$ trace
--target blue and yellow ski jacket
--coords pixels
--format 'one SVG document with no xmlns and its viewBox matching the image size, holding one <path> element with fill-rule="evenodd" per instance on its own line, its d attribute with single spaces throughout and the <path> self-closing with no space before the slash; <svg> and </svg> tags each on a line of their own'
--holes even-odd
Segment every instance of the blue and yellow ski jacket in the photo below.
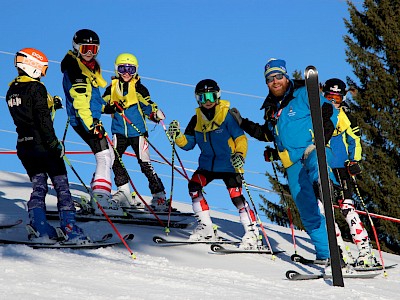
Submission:
<svg viewBox="0 0 400 300">
<path fill-rule="evenodd" d="M 100 68 L 97 63 L 96 71 L 92 71 L 83 64 L 77 56 L 71 51 L 69 51 L 61 62 L 61 70 L 63 74 L 63 87 L 66 98 L 66 108 L 69 118 L 71 126 L 77 126 L 81 124 L 89 131 L 93 126 L 93 119 L 101 119 L 102 107 L 104 106 L 105 102 L 101 96 L 99 88 L 106 88 L 107 83 L 102 77 Z"/>
<path fill-rule="evenodd" d="M 362 149 L 360 135 L 361 137 L 360 130 L 355 119 L 350 116 L 348 107 L 344 102 L 339 109 L 340 111 L 339 115 L 345 114 L 348 118 L 352 124 L 345 130 L 340 132 L 337 128 L 333 137 L 331 138 L 330 143 L 333 153 L 332 159 L 330 164 L 331 168 L 345 168 L 345 161 L 360 161 L 362 154 Z"/>
<path fill-rule="evenodd" d="M 128 138 L 142 135 L 147 136 L 147 128 L 145 120 L 145 117 L 149 117 L 151 113 L 157 111 L 157 104 L 151 101 L 149 93 L 146 87 L 141 84 L 139 75 L 138 75 L 129 82 L 122 82 L 117 78 L 113 78 L 111 83 L 107 88 L 103 96 L 103 98 L 106 102 L 111 104 L 115 102 L 119 104 L 124 110 L 120 113 L 117 112 L 113 114 L 112 127 L 111 125 L 112 134 L 121 134 Z M 129 120 L 133 125 L 129 124 Z"/>
<path fill-rule="evenodd" d="M 215 113 L 212 120 L 208 120 L 201 110 L 201 108 L 196 108 L 196 115 L 193 116 L 186 129 L 184 134 L 177 137 L 175 144 L 185 150 L 192 150 L 197 144 L 201 151 L 199 158 L 199 164 L 198 169 L 216 172 L 236 172 L 230 160 L 233 153 L 240 153 L 245 159 L 247 152 L 247 138 L 229 111 L 230 102 L 221 99 L 219 103 L 215 107 Z"/>
</svg>

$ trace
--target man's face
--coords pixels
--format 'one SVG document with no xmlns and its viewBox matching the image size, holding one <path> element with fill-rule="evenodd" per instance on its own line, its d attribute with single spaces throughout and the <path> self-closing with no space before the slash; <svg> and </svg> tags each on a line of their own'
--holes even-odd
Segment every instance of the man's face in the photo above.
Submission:
<svg viewBox="0 0 400 300">
<path fill-rule="evenodd" d="M 288 88 L 289 84 L 289 80 L 284 76 L 280 79 L 278 79 L 280 73 L 275 73 L 267 77 L 267 85 L 270 91 L 275 97 L 279 97 L 283 96 L 286 92 Z"/>
</svg>

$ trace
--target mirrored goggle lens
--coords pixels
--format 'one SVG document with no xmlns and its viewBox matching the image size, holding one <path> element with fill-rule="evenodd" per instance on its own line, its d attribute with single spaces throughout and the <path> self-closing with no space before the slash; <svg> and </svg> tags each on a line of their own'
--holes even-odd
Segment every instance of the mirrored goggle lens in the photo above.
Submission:
<svg viewBox="0 0 400 300">
<path fill-rule="evenodd" d="M 271 76 L 269 76 L 266 78 L 266 82 L 269 83 L 273 82 L 275 78 L 278 80 L 280 80 L 285 76 L 281 73 Z"/>
<path fill-rule="evenodd" d="M 97 54 L 99 49 L 99 45 L 93 44 L 83 44 L 79 46 L 79 50 L 80 54 L 85 55 L 89 53 L 90 52 L 94 55 L 96 55 Z"/>
<path fill-rule="evenodd" d="M 200 103 L 204 104 L 208 101 L 212 103 L 214 103 L 217 99 L 217 94 L 212 92 L 207 92 L 203 94 L 201 94 L 199 95 L 199 99 Z"/>
<path fill-rule="evenodd" d="M 127 73 L 131 75 L 133 75 L 135 74 L 137 70 L 136 66 L 132 65 L 118 65 L 117 70 L 119 74 L 123 74 Z"/>
</svg>

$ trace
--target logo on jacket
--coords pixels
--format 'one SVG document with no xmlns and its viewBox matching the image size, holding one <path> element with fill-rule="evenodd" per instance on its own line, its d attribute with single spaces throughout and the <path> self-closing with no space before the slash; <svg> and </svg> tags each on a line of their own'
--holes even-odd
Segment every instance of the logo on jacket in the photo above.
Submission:
<svg viewBox="0 0 400 300">
<path fill-rule="evenodd" d="M 291 106 L 290 106 L 288 114 L 288 116 L 294 116 L 297 114 L 295 113 L 297 112 L 293 111 L 293 107 Z"/>
<path fill-rule="evenodd" d="M 22 103 L 22 101 L 18 94 L 15 94 L 11 95 L 10 101 L 9 99 L 7 102 L 9 107 L 18 106 Z"/>
</svg>

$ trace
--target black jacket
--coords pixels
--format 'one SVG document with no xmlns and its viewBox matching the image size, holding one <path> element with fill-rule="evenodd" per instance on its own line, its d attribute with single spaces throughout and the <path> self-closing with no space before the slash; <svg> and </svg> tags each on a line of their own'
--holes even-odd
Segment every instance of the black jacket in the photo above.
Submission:
<svg viewBox="0 0 400 300">
<path fill-rule="evenodd" d="M 23 143 L 27 143 L 31 145 L 42 145 L 45 149 L 49 149 L 51 144 L 53 145 L 58 141 L 54 130 L 50 112 L 47 101 L 47 91 L 44 85 L 38 81 L 34 80 L 30 80 L 28 76 L 22 76 L 16 78 L 11 84 L 6 96 L 6 100 L 9 110 L 14 122 L 18 136 L 18 144 Z"/>
</svg>

